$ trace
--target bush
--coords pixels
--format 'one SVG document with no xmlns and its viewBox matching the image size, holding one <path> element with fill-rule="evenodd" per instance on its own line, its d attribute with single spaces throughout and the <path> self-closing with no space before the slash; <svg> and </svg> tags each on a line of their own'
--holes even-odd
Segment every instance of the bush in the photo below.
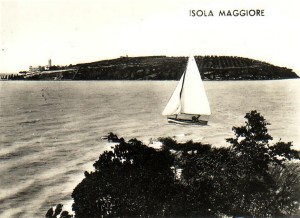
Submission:
<svg viewBox="0 0 300 218">
<path fill-rule="evenodd" d="M 62 204 L 58 204 L 55 208 L 55 210 L 52 209 L 54 208 L 50 208 L 47 212 L 45 216 L 47 218 L 71 218 L 74 216 L 70 214 L 69 213 L 68 211 L 64 211 L 62 210 L 63 206 Z"/>
<path fill-rule="evenodd" d="M 226 148 L 215 148 L 208 144 L 196 143 L 189 141 L 185 143 L 179 143 L 171 138 L 159 138 L 163 145 L 161 149 L 157 150 L 147 146 L 135 139 L 126 142 L 121 137 L 119 144 L 111 151 L 104 152 L 94 164 L 95 172 L 85 172 L 85 178 L 74 190 L 72 196 L 74 200 L 73 208 L 76 217 L 162 217 L 167 216 L 172 217 L 176 216 L 185 217 L 240 216 L 290 216 L 299 212 L 300 200 L 300 167 L 299 162 L 293 163 L 289 160 L 299 159 L 299 153 L 291 148 L 293 143 L 278 142 L 274 144 L 269 144 L 272 139 L 268 132 L 267 126 L 271 125 L 256 111 L 252 111 L 245 116 L 246 120 L 245 125 L 240 127 L 233 127 L 234 137 L 226 140 L 231 144 Z"/>
<path fill-rule="evenodd" d="M 75 201 L 73 208 L 76 213 L 76 217 L 94 217 L 113 216 L 122 217 L 127 216 L 134 217 L 143 216 L 141 217 L 164 216 L 169 210 L 169 202 L 173 193 L 174 185 L 174 176 L 171 167 L 173 162 L 173 158 L 167 150 L 159 151 L 146 146 L 136 139 L 133 139 L 128 142 L 123 141 L 115 147 L 113 151 L 107 151 L 102 154 L 99 159 L 94 165 L 95 172 L 85 173 L 85 178 L 75 189 L 72 195 Z"/>
</svg>

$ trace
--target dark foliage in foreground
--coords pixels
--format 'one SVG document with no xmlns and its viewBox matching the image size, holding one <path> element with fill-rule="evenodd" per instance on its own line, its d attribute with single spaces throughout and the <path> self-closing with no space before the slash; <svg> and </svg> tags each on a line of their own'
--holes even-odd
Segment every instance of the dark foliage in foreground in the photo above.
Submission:
<svg viewBox="0 0 300 218">
<path fill-rule="evenodd" d="M 272 145 L 268 142 L 273 139 L 268 133 L 266 120 L 255 110 L 245 115 L 246 120 L 245 125 L 240 127 L 233 127 L 235 137 L 226 140 L 231 144 L 226 148 L 216 148 L 206 144 L 192 142 L 178 143 L 171 138 L 159 138 L 163 145 L 160 151 L 150 147 L 135 139 L 126 142 L 121 138 L 119 144 L 111 151 L 104 152 L 94 164 L 95 172 L 86 172 L 83 180 L 74 190 L 72 196 L 74 200 L 73 208 L 76 217 L 161 217 L 165 216 L 172 217 L 212 217 L 224 215 L 231 216 L 290 216 L 297 213 L 300 205 L 300 163 L 288 161 L 294 159 L 299 159 L 299 153 L 291 148 L 292 144 L 279 141 Z M 53 210 L 47 213 L 53 214 Z"/>
<path fill-rule="evenodd" d="M 108 215 L 113 216 L 129 216 L 133 217 L 142 216 L 163 216 L 165 208 L 169 206 L 164 204 L 172 195 L 174 183 L 171 167 L 174 160 L 167 150 L 161 151 L 157 151 L 153 148 L 148 147 L 144 145 L 134 138 L 128 142 L 122 141 L 115 147 L 113 151 L 107 151 L 102 154 L 99 159 L 94 165 L 96 171 L 91 173 L 85 173 L 85 179 L 77 186 L 72 195 L 75 201 L 73 208 L 76 212 L 76 217 L 99 217 Z"/>
<path fill-rule="evenodd" d="M 58 204 L 55 208 L 55 210 L 52 209 L 54 208 L 50 208 L 47 212 L 45 217 L 48 218 L 72 218 L 73 216 L 74 215 L 70 215 L 69 212 L 65 211 L 62 211 L 63 206 L 62 204 Z"/>
</svg>

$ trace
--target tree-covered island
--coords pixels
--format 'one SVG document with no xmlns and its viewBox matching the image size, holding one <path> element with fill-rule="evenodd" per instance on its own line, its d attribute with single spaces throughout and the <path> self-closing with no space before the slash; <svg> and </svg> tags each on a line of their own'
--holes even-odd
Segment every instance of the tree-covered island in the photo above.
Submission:
<svg viewBox="0 0 300 218">
<path fill-rule="evenodd" d="M 182 74 L 187 63 L 187 57 L 148 56 L 140 57 L 126 57 L 128 56 L 115 59 L 98 61 L 97 62 L 85 63 L 61 67 L 61 65 L 51 69 L 35 71 L 22 71 L 17 75 L 9 75 L 1 78 L 11 80 L 178 80 Z M 257 80 L 286 79 L 299 78 L 297 74 L 291 69 L 275 66 L 271 64 L 260 61 L 247 58 L 228 56 L 195 56 L 195 58 L 203 80 Z"/>
</svg>

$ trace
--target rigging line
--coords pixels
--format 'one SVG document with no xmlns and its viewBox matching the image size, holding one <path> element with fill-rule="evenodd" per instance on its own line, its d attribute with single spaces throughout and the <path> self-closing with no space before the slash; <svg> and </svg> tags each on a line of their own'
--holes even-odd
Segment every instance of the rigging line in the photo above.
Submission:
<svg viewBox="0 0 300 218">
<path fill-rule="evenodd" d="M 182 94 L 183 88 L 183 87 L 185 79 L 187 69 L 189 62 L 189 58 L 184 72 L 182 85 L 180 93 L 180 99 Z"/>
</svg>

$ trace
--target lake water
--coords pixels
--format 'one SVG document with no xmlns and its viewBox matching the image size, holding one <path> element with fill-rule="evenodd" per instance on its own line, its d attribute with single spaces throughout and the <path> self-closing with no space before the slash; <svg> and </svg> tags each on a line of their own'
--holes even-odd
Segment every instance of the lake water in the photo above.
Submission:
<svg viewBox="0 0 300 218">
<path fill-rule="evenodd" d="M 151 138 L 155 139 L 162 136 L 174 136 L 179 142 L 191 139 L 211 144 L 215 146 L 227 146 L 224 138 L 233 137 L 232 126 L 240 126 L 244 124 L 244 114 L 254 109 L 261 113 L 271 124 L 268 129 L 275 141 L 293 141 L 294 148 L 300 150 L 300 133 L 299 129 L 300 117 L 300 80 L 279 80 L 275 81 L 212 81 L 204 82 L 212 112 L 208 126 L 181 126 L 167 124 L 166 119 L 161 113 L 176 85 L 177 81 L 71 81 L 65 82 L 45 81 L 4 81 L 0 82 L 0 180 L 0 217 L 43 217 L 50 207 L 60 203 L 71 205 L 71 194 L 76 185 L 82 180 L 84 171 L 89 171 L 93 169 L 92 165 L 98 158 L 101 152 L 110 147 L 101 137 L 111 131 L 128 140 L 134 137 L 148 143 Z"/>
</svg>

